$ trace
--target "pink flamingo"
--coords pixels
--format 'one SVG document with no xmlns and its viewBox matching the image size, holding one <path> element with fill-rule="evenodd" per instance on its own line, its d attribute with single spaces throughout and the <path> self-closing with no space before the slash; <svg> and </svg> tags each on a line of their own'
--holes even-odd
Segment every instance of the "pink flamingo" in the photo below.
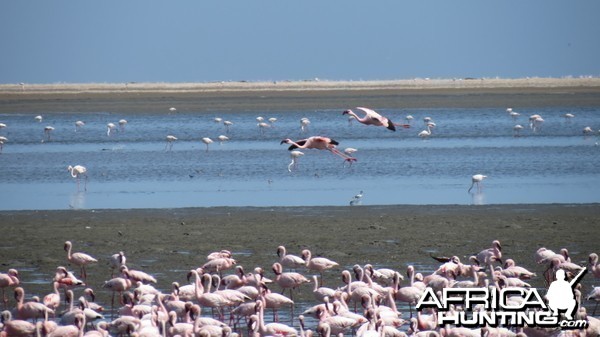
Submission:
<svg viewBox="0 0 600 337">
<path fill-rule="evenodd" d="M 130 269 L 129 270 L 127 266 L 124 265 L 120 267 L 120 271 L 124 274 L 126 273 L 128 278 L 134 283 L 139 281 L 145 284 L 153 283 L 157 283 L 157 280 L 152 276 L 142 271 Z"/>
<path fill-rule="evenodd" d="M 227 270 L 232 268 L 236 264 L 236 260 L 232 258 L 224 257 L 222 258 L 216 258 L 208 261 L 201 267 L 205 272 L 210 273 L 214 273 L 216 272 L 220 274 L 223 270 Z"/>
<path fill-rule="evenodd" d="M 357 159 L 353 157 L 347 155 L 339 151 L 336 146 L 340 144 L 336 141 L 330 138 L 322 136 L 313 136 L 308 138 L 296 141 L 291 140 L 289 138 L 282 140 L 280 144 L 286 143 L 292 145 L 287 149 L 290 151 L 297 149 L 312 149 L 327 150 L 336 155 L 340 156 L 346 161 L 356 161 Z"/>
<path fill-rule="evenodd" d="M 392 131 L 396 131 L 395 126 L 401 126 L 405 128 L 410 128 L 410 124 L 396 124 L 387 118 L 374 111 L 374 110 L 362 107 L 355 108 L 361 110 L 366 113 L 362 118 L 357 115 L 351 110 L 347 110 L 343 111 L 342 115 L 348 115 L 352 116 L 359 122 L 366 125 L 383 126 Z"/>
<path fill-rule="evenodd" d="M 5 293 L 5 288 L 10 287 L 18 286 L 20 282 L 18 278 L 18 271 L 15 269 L 9 269 L 7 273 L 0 273 L 0 287 L 2 290 L 2 296 L 5 307 L 6 306 L 8 302 L 8 300 Z"/>
<path fill-rule="evenodd" d="M 48 315 L 54 315 L 54 311 L 43 304 L 35 301 L 24 302 L 25 294 L 23 287 L 17 287 L 14 291 L 14 295 L 17 302 L 17 317 L 21 319 L 35 319 L 44 318 Z"/>
<path fill-rule="evenodd" d="M 10 311 L 6 310 L 1 313 L 2 317 L 2 321 L 4 325 L 3 330 L 4 335 L 0 334 L 0 335 L 5 336 L 13 336 L 20 337 L 35 336 L 36 332 L 36 326 L 32 323 L 25 320 L 16 320 L 12 319 L 12 315 Z"/>
<path fill-rule="evenodd" d="M 273 336 L 278 335 L 288 336 L 287 335 L 295 336 L 299 335 L 296 329 L 287 325 L 279 323 L 273 323 L 265 324 L 264 319 L 264 308 L 265 306 L 262 300 L 256 300 L 256 311 L 259 315 L 251 315 L 250 320 L 249 326 L 251 326 L 254 333 L 258 333 L 262 336 L 273 335 Z"/>
<path fill-rule="evenodd" d="M 501 274 L 507 277 L 516 277 L 522 279 L 530 279 L 536 276 L 536 274 L 520 266 L 517 266 L 513 259 L 507 259 L 504 265 L 504 269 L 500 270 Z"/>
<path fill-rule="evenodd" d="M 67 251 L 67 258 L 69 262 L 80 267 L 80 273 L 84 280 L 88 277 L 85 269 L 85 266 L 89 264 L 98 262 L 98 260 L 89 255 L 85 253 L 80 252 L 72 253 L 72 244 L 70 241 L 66 241 L 64 245 L 64 250 Z"/>
<path fill-rule="evenodd" d="M 310 280 L 301 274 L 294 272 L 283 272 L 283 266 L 277 262 L 272 265 L 272 269 L 276 276 L 274 282 L 278 284 L 283 290 L 282 293 L 287 289 L 290 289 L 290 299 L 294 300 L 293 299 L 293 289 L 297 288 L 306 283 L 310 283 Z"/>
<path fill-rule="evenodd" d="M 107 281 L 105 281 L 102 287 L 112 290 L 112 294 L 111 309 L 114 313 L 114 303 L 115 293 L 118 292 L 120 302 L 122 299 L 122 293 L 130 288 L 132 283 L 127 276 L 127 271 L 124 269 L 123 273 L 125 277 L 119 277 L 113 278 Z"/>
<path fill-rule="evenodd" d="M 55 281 L 53 283 L 53 292 L 44 296 L 43 301 L 44 305 L 53 310 L 56 311 L 60 305 L 60 294 L 58 289 L 59 285 L 59 283 Z"/>
<path fill-rule="evenodd" d="M 305 261 L 305 266 L 306 264 L 307 269 L 317 271 L 320 273 L 321 283 L 321 287 L 323 284 L 323 271 L 339 266 L 338 263 L 326 258 L 322 257 L 318 257 L 312 258 L 312 254 L 310 250 L 304 249 L 302 252 L 302 257 Z"/>
<path fill-rule="evenodd" d="M 595 278 L 600 278 L 600 264 L 598 264 L 598 259 L 599 261 L 598 255 L 595 253 L 591 253 L 588 258 L 590 270 L 591 271 Z"/>
<path fill-rule="evenodd" d="M 414 282 L 414 267 L 409 265 L 407 270 L 410 278 L 410 285 L 405 287 L 399 287 L 399 278 L 395 278 L 394 291 L 394 298 L 399 301 L 409 304 L 410 317 L 412 317 L 412 306 L 416 305 L 423 293 L 423 290 L 417 287 L 413 286 Z"/>
<path fill-rule="evenodd" d="M 228 306 L 233 306 L 234 303 L 223 296 L 218 294 L 206 292 L 204 287 L 200 276 L 196 270 L 191 270 L 190 272 L 195 278 L 195 289 L 196 299 L 200 305 L 204 307 L 208 307 L 212 309 L 216 308 L 218 312 L 221 320 L 224 317 L 221 309 Z"/>
<path fill-rule="evenodd" d="M 292 269 L 305 265 L 305 261 L 300 257 L 295 255 L 289 254 L 287 254 L 286 249 L 284 246 L 278 246 L 277 249 L 277 254 L 280 259 L 279 263 L 280 262 L 282 266 Z"/>
</svg>

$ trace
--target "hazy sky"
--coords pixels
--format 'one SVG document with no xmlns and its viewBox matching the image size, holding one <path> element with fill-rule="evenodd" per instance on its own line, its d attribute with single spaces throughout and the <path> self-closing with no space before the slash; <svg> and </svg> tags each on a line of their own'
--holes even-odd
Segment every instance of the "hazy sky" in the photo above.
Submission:
<svg viewBox="0 0 600 337">
<path fill-rule="evenodd" d="M 443 78 L 466 77 L 550 77 L 600 75 L 600 0 L 533 0 L 475 1 L 423 0 L 400 1 L 314 0 L 211 1 L 193 0 L 170 1 L 124 0 L 89 1 L 7 0 L 0 2 L 0 83 L 111 82 L 183 82 L 285 80 L 321 79 L 348 80 L 405 79 L 417 77 Z"/>
</svg>

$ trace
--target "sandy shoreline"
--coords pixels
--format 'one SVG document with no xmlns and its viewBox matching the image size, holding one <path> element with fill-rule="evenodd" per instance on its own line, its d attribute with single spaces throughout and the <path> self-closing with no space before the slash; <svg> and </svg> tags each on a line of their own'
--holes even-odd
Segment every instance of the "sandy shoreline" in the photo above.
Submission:
<svg viewBox="0 0 600 337">
<path fill-rule="evenodd" d="M 529 78 L 525 79 L 447 79 L 422 79 L 387 81 L 316 81 L 249 82 L 177 83 L 119 83 L 75 84 L 0 84 L 0 113 L 73 112 L 115 112 L 121 113 L 168 112 L 170 107 L 176 107 L 179 112 L 202 112 L 240 110 L 323 109 L 333 109 L 362 105 L 383 108 L 493 107 L 578 106 L 600 106 L 600 78 Z"/>
</svg>

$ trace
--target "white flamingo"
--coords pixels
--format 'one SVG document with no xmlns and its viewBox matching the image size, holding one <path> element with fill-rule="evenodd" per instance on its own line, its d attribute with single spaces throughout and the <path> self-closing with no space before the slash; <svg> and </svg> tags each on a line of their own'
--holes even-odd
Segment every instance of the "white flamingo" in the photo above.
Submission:
<svg viewBox="0 0 600 337">
<path fill-rule="evenodd" d="M 289 165 L 288 166 L 288 171 L 291 172 L 295 169 L 297 168 L 298 160 L 298 158 L 304 155 L 304 153 L 300 151 L 296 150 L 290 152 L 291 161 Z"/>
<path fill-rule="evenodd" d="M 476 174 L 472 176 L 472 183 L 469 189 L 468 190 L 469 193 L 474 186 L 475 185 L 477 185 L 477 189 L 479 193 L 481 191 L 481 187 L 480 183 L 488 176 L 480 174 Z"/>
<path fill-rule="evenodd" d="M 205 144 L 206 144 L 206 150 L 208 153 L 209 149 L 209 144 L 213 143 L 213 140 L 212 139 L 207 137 L 204 137 L 200 140 Z"/>
<path fill-rule="evenodd" d="M 84 184 L 84 190 L 87 190 L 87 169 L 86 167 L 81 165 L 77 165 L 73 166 L 69 165 L 67 169 L 70 173 L 72 177 L 76 179 L 77 183 L 78 190 L 79 190 L 80 182 L 82 175 L 85 179 Z"/>
<path fill-rule="evenodd" d="M 173 144 L 174 141 L 178 140 L 178 138 L 172 135 L 167 135 L 166 139 L 167 141 L 167 143 L 165 147 L 165 150 L 167 150 L 171 151 Z"/>
</svg>

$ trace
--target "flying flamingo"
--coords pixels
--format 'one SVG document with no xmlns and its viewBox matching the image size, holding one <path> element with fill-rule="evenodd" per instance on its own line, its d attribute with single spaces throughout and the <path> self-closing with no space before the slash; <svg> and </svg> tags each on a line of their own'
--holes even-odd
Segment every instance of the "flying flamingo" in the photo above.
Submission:
<svg viewBox="0 0 600 337">
<path fill-rule="evenodd" d="M 72 177 L 76 179 L 77 183 L 78 190 L 80 189 L 79 188 L 81 176 L 85 176 L 84 186 L 84 190 L 87 190 L 87 168 L 81 165 L 77 165 L 73 166 L 69 165 L 67 169 L 70 173 Z"/>
<path fill-rule="evenodd" d="M 339 143 L 331 138 L 320 136 L 313 136 L 306 139 L 295 141 L 290 139 L 286 139 L 282 140 L 280 144 L 286 143 L 292 145 L 287 149 L 290 151 L 297 149 L 312 149 L 327 150 L 338 156 L 342 157 L 346 161 L 356 161 L 356 158 L 351 157 L 343 153 L 336 149 L 336 145 L 339 145 Z"/>
<path fill-rule="evenodd" d="M 167 143 L 165 147 L 165 150 L 167 150 L 171 151 L 173 144 L 173 142 L 177 140 L 177 137 L 176 137 L 172 135 L 167 135 L 166 139 L 167 141 Z"/>
<path fill-rule="evenodd" d="M 304 155 L 304 153 L 300 151 L 296 150 L 290 152 L 290 156 L 292 160 L 288 166 L 288 171 L 290 172 L 297 167 L 298 159 L 300 157 Z"/>
<path fill-rule="evenodd" d="M 396 130 L 395 126 L 401 126 L 405 128 L 410 128 L 410 124 L 396 124 L 387 118 L 381 115 L 373 110 L 367 108 L 361 107 L 356 108 L 366 113 L 362 118 L 357 115 L 350 109 L 343 111 L 343 115 L 347 114 L 353 116 L 359 122 L 366 125 L 383 126 L 390 130 L 394 131 Z"/>
<path fill-rule="evenodd" d="M 472 176 L 472 184 L 468 190 L 469 193 L 474 186 L 475 185 L 477 185 L 477 189 L 479 193 L 481 190 L 481 188 L 480 183 L 488 176 L 480 174 L 477 174 Z"/>
<path fill-rule="evenodd" d="M 72 253 L 72 244 L 70 241 L 66 241 L 64 245 L 64 250 L 67 251 L 67 258 L 69 262 L 80 267 L 81 275 L 84 280 L 87 278 L 87 272 L 86 274 L 85 266 L 89 264 L 98 262 L 98 260 L 89 255 L 85 253 L 79 252 Z"/>
</svg>

